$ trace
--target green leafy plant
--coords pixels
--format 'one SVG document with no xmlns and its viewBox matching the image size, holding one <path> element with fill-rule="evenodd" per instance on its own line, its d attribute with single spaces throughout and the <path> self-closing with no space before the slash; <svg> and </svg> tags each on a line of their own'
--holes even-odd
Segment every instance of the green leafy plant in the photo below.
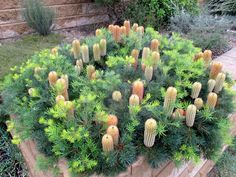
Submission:
<svg viewBox="0 0 236 177">
<path fill-rule="evenodd" d="M 198 4 L 196 0 L 186 1 L 188 0 L 176 0 L 172 1 L 166 0 L 156 0 L 158 1 L 150 0 L 137 0 L 134 2 L 130 3 L 130 4 L 127 8 L 124 14 L 124 18 L 129 19 L 133 22 L 135 22 L 141 25 L 154 27 L 155 28 L 159 28 L 164 25 L 165 25 L 169 22 L 170 18 L 175 12 L 176 11 L 182 8 L 192 13 L 198 13 L 199 9 L 198 8 Z"/>
<path fill-rule="evenodd" d="M 28 25 L 40 34 L 44 36 L 50 34 L 52 25 L 54 18 L 54 13 L 51 8 L 50 10 L 48 7 L 44 7 L 41 1 L 39 0 L 25 0 L 24 2 L 24 6 L 25 10 L 23 12 L 23 16 L 25 19 Z"/>
<path fill-rule="evenodd" d="M 8 126 L 16 132 L 12 142 L 17 143 L 29 138 L 36 140 L 38 148 L 45 156 L 39 158 L 39 166 L 45 168 L 49 162 L 54 168 L 61 159 L 66 159 L 71 175 L 77 175 L 88 176 L 94 173 L 112 176 L 124 170 L 136 160 L 139 155 L 143 155 L 152 167 L 157 167 L 169 160 L 173 160 L 178 164 L 185 160 L 192 160 L 197 161 L 202 155 L 210 159 L 215 159 L 220 155 L 222 144 L 231 142 L 228 132 L 229 122 L 227 115 L 233 111 L 233 94 L 228 87 L 232 84 L 227 75 L 226 85 L 218 95 L 219 101 L 214 109 L 203 108 L 196 113 L 194 122 L 192 127 L 187 127 L 184 115 L 174 118 L 172 112 L 168 114 L 163 106 L 166 89 L 171 86 L 176 88 L 175 101 L 167 102 L 173 109 L 180 108 L 184 111 L 194 100 L 190 97 L 192 84 L 197 81 L 203 85 L 199 96 L 206 102 L 208 93 L 207 85 L 209 77 L 209 71 L 203 59 L 193 60 L 194 56 L 202 50 L 193 46 L 193 42 L 182 38 L 174 32 L 171 36 L 161 35 L 153 29 L 149 27 L 142 33 L 131 30 L 128 36 L 122 34 L 120 44 L 114 40 L 112 32 L 106 29 L 101 29 L 101 34 L 95 37 L 89 37 L 80 41 L 81 46 L 87 44 L 89 52 L 89 62 L 82 65 L 74 56 L 71 50 L 72 46 L 67 43 L 51 50 L 46 50 L 39 52 L 23 65 L 12 69 L 12 73 L 4 79 L 2 95 L 4 101 L 0 108 L 4 114 L 13 114 L 17 117 L 11 120 Z M 160 44 L 158 48 L 160 55 L 160 61 L 156 63 L 157 67 L 152 74 L 152 78 L 147 81 L 144 70 L 146 64 L 151 66 L 155 62 L 145 62 L 141 55 L 144 47 L 149 47 L 153 39 L 158 40 Z M 144 131 L 145 121 L 151 118 L 157 122 L 154 145 L 149 148 L 144 145 Z M 107 56 L 102 56 L 100 61 L 95 60 L 92 51 L 93 45 L 102 39 L 106 39 Z M 68 100 L 58 100 L 58 85 L 56 79 L 54 85 L 49 83 L 48 74 L 53 70 L 57 78 L 64 81 L 59 93 L 68 92 Z M 117 126 L 120 135 L 114 134 L 107 136 L 109 126 Z M 140 53 L 136 60 L 130 56 L 134 47 Z M 119 99 L 113 99 L 114 90 L 120 92 Z M 112 143 L 113 136 L 119 136 L 117 144 Z M 81 72 L 77 72 L 75 65 L 81 67 Z M 86 69 L 88 65 L 93 66 L 91 71 Z M 32 87 L 38 93 L 32 95 Z M 152 60 L 149 55 L 146 60 Z M 170 94 L 171 99 L 174 94 Z M 109 138 L 104 140 L 104 136 Z"/>
</svg>

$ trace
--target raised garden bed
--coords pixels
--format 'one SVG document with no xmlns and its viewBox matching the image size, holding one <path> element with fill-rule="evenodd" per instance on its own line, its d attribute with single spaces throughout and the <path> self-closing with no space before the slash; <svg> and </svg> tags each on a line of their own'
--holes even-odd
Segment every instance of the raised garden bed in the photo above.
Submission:
<svg viewBox="0 0 236 177">
<path fill-rule="evenodd" d="M 13 68 L 13 73 L 6 78 L 4 83 L 2 111 L 7 114 L 16 115 L 8 124 L 9 130 L 14 131 L 13 142 L 17 144 L 23 141 L 20 145 L 32 176 L 38 176 L 34 166 L 37 154 L 36 146 L 43 155 L 40 162 L 50 169 L 50 174 L 39 172 L 41 176 L 50 176 L 59 170 L 65 176 L 91 176 L 95 174 L 110 176 L 180 176 L 188 173 L 194 176 L 200 174 L 204 175 L 212 163 L 202 158 L 215 159 L 220 155 L 223 145 L 227 145 L 231 140 L 229 130 L 232 123 L 228 117 L 234 110 L 233 98 L 234 94 L 231 89 L 233 82 L 227 74 L 222 71 L 222 63 L 212 61 L 211 51 L 207 50 L 202 53 L 200 49 L 193 46 L 191 41 L 181 39 L 179 35 L 163 36 L 151 28 L 144 28 L 135 24 L 131 29 L 129 21 L 126 21 L 122 27 L 110 25 L 108 29 L 97 29 L 96 36 L 87 38 L 82 41 L 74 40 L 72 45 L 65 44 L 52 49 L 40 52 L 25 64 L 20 67 Z M 200 164 L 194 168 L 193 163 Z"/>
</svg>

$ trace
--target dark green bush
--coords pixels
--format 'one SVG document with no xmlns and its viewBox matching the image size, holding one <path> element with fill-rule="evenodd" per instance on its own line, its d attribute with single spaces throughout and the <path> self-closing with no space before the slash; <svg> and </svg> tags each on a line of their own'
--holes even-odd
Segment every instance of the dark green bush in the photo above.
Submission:
<svg viewBox="0 0 236 177">
<path fill-rule="evenodd" d="M 1 122 L 0 125 L 0 176 L 3 177 L 25 177 L 27 176 L 27 172 L 25 168 L 24 167 L 24 162 L 21 154 L 18 149 L 16 145 L 14 145 L 11 143 L 11 139 L 3 124 Z"/>
<path fill-rule="evenodd" d="M 141 25 L 147 26 L 151 26 L 155 28 L 158 28 L 163 25 L 169 22 L 170 17 L 173 15 L 176 10 L 181 9 L 186 9 L 186 10 L 191 12 L 192 13 L 196 13 L 200 10 L 198 5 L 197 0 L 175 0 L 171 1 L 167 0 L 135 0 L 135 2 L 130 3 L 125 12 L 124 16 L 126 19 L 130 19 L 133 22 L 138 23 Z"/>
<path fill-rule="evenodd" d="M 225 14 L 232 15 L 236 15 L 236 1 L 234 0 L 210 0 L 209 3 L 209 9 L 210 9 L 212 13 L 217 14 L 222 14 L 220 15 Z"/>
<path fill-rule="evenodd" d="M 46 35 L 50 34 L 51 30 L 51 28 L 54 18 L 54 12 L 50 9 L 46 7 L 44 7 L 40 0 L 25 0 L 24 5 L 25 9 L 23 12 L 23 16 L 25 19 L 28 25 L 40 34 L 42 35 Z"/>
</svg>

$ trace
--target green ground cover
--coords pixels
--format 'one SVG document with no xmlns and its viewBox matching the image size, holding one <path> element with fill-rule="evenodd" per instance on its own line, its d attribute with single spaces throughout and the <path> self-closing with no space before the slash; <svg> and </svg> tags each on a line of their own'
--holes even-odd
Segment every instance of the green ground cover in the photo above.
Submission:
<svg viewBox="0 0 236 177">
<path fill-rule="evenodd" d="M 0 78 L 1 78 L 9 72 L 10 68 L 16 65 L 20 64 L 26 60 L 36 52 L 46 48 L 51 48 L 55 46 L 56 45 L 60 44 L 63 38 L 62 36 L 56 34 L 52 34 L 44 37 L 44 36 L 37 35 L 33 34 L 35 35 L 29 35 L 25 36 L 21 39 L 14 42 L 9 42 L 3 43 L 0 47 Z"/>
</svg>

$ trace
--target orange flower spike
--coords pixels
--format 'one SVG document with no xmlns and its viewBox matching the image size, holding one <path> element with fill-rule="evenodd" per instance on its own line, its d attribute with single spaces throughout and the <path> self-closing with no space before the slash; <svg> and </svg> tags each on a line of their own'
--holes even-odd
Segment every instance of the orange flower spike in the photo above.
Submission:
<svg viewBox="0 0 236 177">
<path fill-rule="evenodd" d="M 133 49 L 131 53 L 131 56 L 135 59 L 135 63 L 133 65 L 136 70 L 138 65 L 138 64 L 139 50 L 135 49 Z"/>
<path fill-rule="evenodd" d="M 126 35 L 128 36 L 130 32 L 130 27 L 131 29 L 130 25 L 130 21 L 126 20 L 125 22 L 124 20 L 124 24 L 126 31 Z"/>
<path fill-rule="evenodd" d="M 97 29 L 95 32 L 96 37 L 97 36 L 100 36 L 102 34 L 101 29 Z"/>
<path fill-rule="evenodd" d="M 212 51 L 210 50 L 205 50 L 203 54 L 204 61 L 207 66 L 209 65 L 212 60 Z"/>
<path fill-rule="evenodd" d="M 109 116 L 108 114 L 107 125 L 107 126 L 111 126 L 112 125 L 117 126 L 118 122 L 118 120 L 117 116 L 110 114 Z"/>
<path fill-rule="evenodd" d="M 57 81 L 58 77 L 57 73 L 55 71 L 51 71 L 48 75 L 48 79 L 51 87 L 52 86 L 55 85 L 56 81 Z"/>
<path fill-rule="evenodd" d="M 223 65 L 221 62 L 214 62 L 211 66 L 210 74 L 210 78 L 212 79 L 216 79 L 217 75 L 222 71 Z"/>
<path fill-rule="evenodd" d="M 140 103 L 141 102 L 143 98 L 144 94 L 144 85 L 142 81 L 138 80 L 133 83 L 132 94 L 136 94 L 139 98 Z"/>
<path fill-rule="evenodd" d="M 118 145 L 119 139 L 119 128 L 118 130 L 117 126 L 112 125 L 110 126 L 109 126 L 107 130 L 107 134 L 111 135 L 113 139 L 114 145 Z"/>
<path fill-rule="evenodd" d="M 151 42 L 151 46 L 150 47 L 153 52 L 155 52 L 153 51 L 159 52 L 159 46 L 160 44 L 158 40 L 157 39 L 153 39 Z"/>
<path fill-rule="evenodd" d="M 108 30 L 112 33 L 113 33 L 114 25 L 112 25 L 112 24 L 108 26 Z"/>
<path fill-rule="evenodd" d="M 126 37 L 126 28 L 127 27 L 123 26 L 121 28 L 120 27 L 121 35 L 125 35 Z"/>
</svg>

